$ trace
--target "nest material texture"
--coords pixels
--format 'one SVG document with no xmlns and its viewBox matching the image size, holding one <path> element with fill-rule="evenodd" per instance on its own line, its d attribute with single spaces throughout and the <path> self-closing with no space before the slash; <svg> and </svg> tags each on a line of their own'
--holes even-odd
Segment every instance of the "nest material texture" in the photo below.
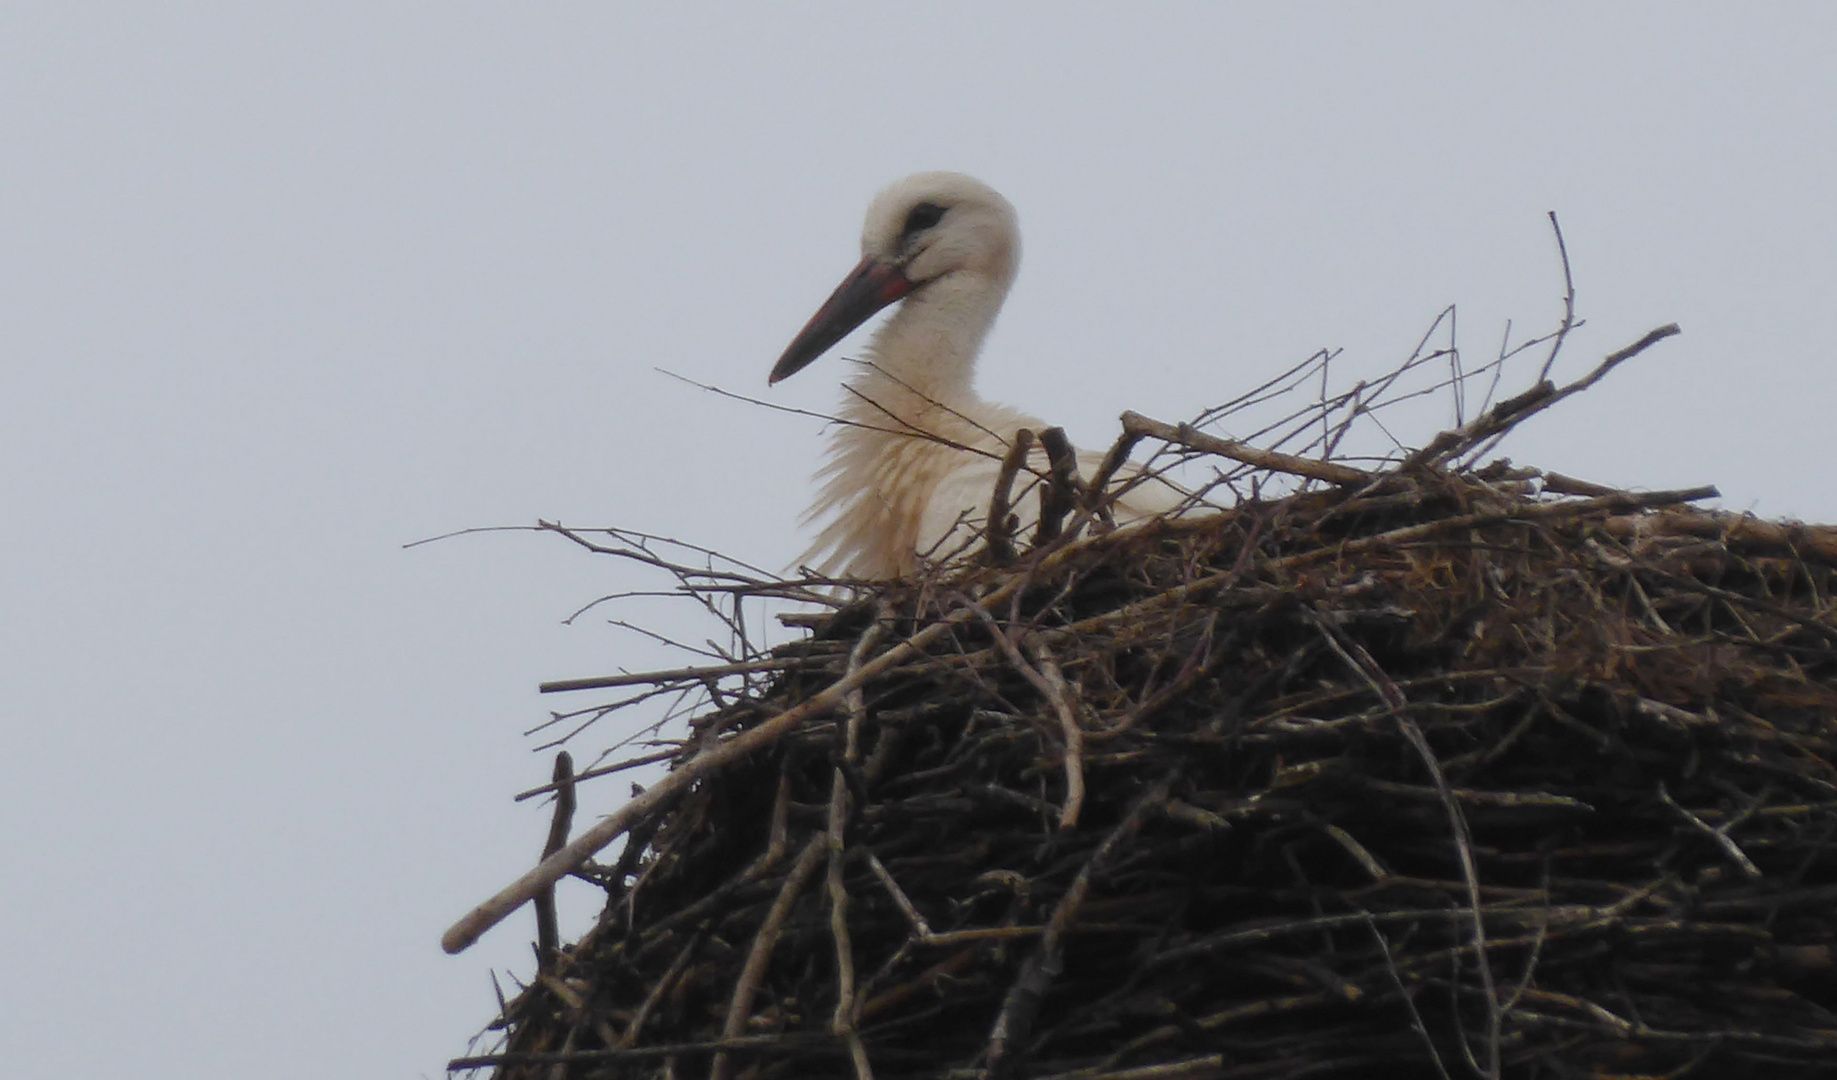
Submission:
<svg viewBox="0 0 1837 1080">
<path fill-rule="evenodd" d="M 588 871 L 608 892 L 604 917 L 505 1009 L 506 1052 L 457 1064 L 495 1065 L 502 1077 L 1014 1077 L 1019 1078 L 1837 1076 L 1837 532 L 1688 509 L 1693 493 L 1554 495 L 1518 474 L 1425 470 L 1057 544 L 1014 561 L 877 587 L 778 655 L 786 669 L 699 717 L 677 765 L 851 679 L 838 705 L 701 781 L 635 825 L 619 859 Z M 892 649 L 899 661 L 859 676 Z"/>
</svg>

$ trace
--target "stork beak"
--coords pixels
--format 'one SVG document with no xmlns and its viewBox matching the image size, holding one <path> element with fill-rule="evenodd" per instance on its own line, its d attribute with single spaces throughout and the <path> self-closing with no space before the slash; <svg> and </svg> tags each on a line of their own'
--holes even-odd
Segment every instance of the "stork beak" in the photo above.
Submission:
<svg viewBox="0 0 1837 1080">
<path fill-rule="evenodd" d="M 914 286 L 896 265 L 870 257 L 864 259 L 842 282 L 791 343 L 777 362 L 769 376 L 769 384 L 774 384 L 804 368 L 878 311 L 909 293 Z"/>
</svg>

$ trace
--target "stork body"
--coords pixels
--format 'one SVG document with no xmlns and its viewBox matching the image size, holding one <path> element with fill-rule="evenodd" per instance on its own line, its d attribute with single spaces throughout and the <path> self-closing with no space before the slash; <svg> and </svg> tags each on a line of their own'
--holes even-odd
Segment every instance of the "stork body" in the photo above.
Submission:
<svg viewBox="0 0 1837 1080">
<path fill-rule="evenodd" d="M 805 561 L 824 572 L 868 579 L 909 575 L 928 561 L 951 559 L 976 549 L 1002 460 L 1019 430 L 1046 426 L 1026 413 L 980 399 L 974 389 L 975 361 L 1014 279 L 1020 249 L 1014 211 L 1005 198 L 972 178 L 952 173 L 920 173 L 890 186 L 870 204 L 862 237 L 862 260 L 787 349 L 770 376 L 774 383 L 807 365 L 882 307 L 904 301 L 875 335 L 860 370 L 850 378 L 826 464 L 818 474 L 823 486 L 805 520 L 828 519 Z M 1152 478 L 1126 492 L 1113 506 L 1119 524 L 1179 507 L 1185 493 Z M 1017 483 L 1015 509 L 1025 530 L 1038 516 L 1038 485 Z M 1088 478 L 1101 455 L 1080 454 L 1080 467 Z M 1044 471 L 1045 461 L 1036 450 L 1035 470 Z"/>
</svg>

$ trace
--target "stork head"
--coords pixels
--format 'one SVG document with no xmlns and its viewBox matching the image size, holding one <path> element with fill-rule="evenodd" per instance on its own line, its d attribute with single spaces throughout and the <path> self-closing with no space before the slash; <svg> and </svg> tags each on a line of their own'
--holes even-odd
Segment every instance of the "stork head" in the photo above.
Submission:
<svg viewBox="0 0 1837 1080">
<path fill-rule="evenodd" d="M 999 301 L 1013 278 L 1018 259 L 1018 238 L 1014 208 L 997 192 L 973 178 L 952 172 L 929 172 L 912 175 L 883 190 L 869 206 L 862 236 L 862 259 L 796 337 L 774 367 L 768 382 L 776 383 L 808 365 L 878 311 L 911 293 L 954 275 L 971 275 L 987 279 L 984 288 Z"/>
</svg>

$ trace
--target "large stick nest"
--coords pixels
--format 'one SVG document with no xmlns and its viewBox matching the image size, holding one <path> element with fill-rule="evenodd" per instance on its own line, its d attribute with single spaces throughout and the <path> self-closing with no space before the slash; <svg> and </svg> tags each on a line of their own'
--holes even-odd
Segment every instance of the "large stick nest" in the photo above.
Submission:
<svg viewBox="0 0 1837 1080">
<path fill-rule="evenodd" d="M 503 1052 L 453 1063 L 521 1077 L 1012 1077 L 1829 1076 L 1837 1072 L 1837 624 L 1837 533 L 1688 508 L 1703 492 L 1613 492 L 1521 470 L 1445 465 L 1551 394 L 1547 385 L 1390 469 L 1201 517 L 1080 536 L 1078 527 L 1016 559 L 863 588 L 807 637 L 752 661 L 739 691 L 719 691 L 675 753 L 673 777 L 618 826 L 630 834 L 618 859 L 581 870 L 607 891 L 603 917 L 505 1007 Z M 655 685 L 690 685 L 716 677 L 667 673 Z"/>
</svg>

